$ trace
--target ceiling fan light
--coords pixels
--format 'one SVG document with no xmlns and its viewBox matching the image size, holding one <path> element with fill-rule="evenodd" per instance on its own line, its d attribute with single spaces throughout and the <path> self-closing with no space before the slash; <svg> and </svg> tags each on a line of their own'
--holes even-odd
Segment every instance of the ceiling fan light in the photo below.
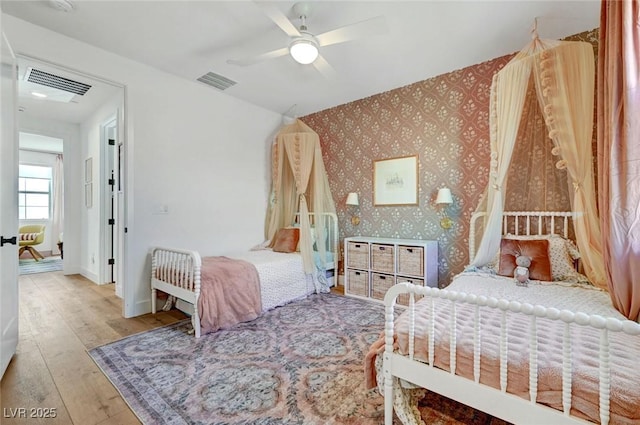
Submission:
<svg viewBox="0 0 640 425">
<path fill-rule="evenodd" d="M 294 60 L 301 64 L 310 64 L 314 62 L 318 56 L 318 48 L 316 44 L 311 40 L 305 39 L 295 40 L 289 47 L 290 53 Z"/>
</svg>

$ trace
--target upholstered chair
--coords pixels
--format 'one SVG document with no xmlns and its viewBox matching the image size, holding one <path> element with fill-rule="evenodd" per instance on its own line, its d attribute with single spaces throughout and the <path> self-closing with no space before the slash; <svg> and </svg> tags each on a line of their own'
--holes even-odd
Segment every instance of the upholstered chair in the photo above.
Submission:
<svg viewBox="0 0 640 425">
<path fill-rule="evenodd" d="M 30 253 L 36 261 L 44 258 L 41 253 L 36 250 L 33 246 L 41 244 L 44 240 L 45 232 L 45 225 L 26 225 L 19 228 L 19 257 L 26 250 L 30 252 Z"/>
</svg>

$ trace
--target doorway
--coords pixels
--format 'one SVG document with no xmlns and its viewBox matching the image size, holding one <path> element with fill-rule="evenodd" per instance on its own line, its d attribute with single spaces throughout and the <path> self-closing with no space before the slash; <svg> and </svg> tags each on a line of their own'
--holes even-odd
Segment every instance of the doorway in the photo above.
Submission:
<svg viewBox="0 0 640 425">
<path fill-rule="evenodd" d="M 122 299 L 124 291 L 118 287 L 117 276 L 123 276 L 126 265 L 124 256 L 120 254 L 124 245 L 123 237 L 119 233 L 125 227 L 118 224 L 123 216 L 124 205 L 118 205 L 118 198 L 123 200 L 127 198 L 116 196 L 110 187 L 124 189 L 124 171 L 117 169 L 116 151 L 120 145 L 123 155 L 126 148 L 124 127 L 125 103 L 124 86 L 98 77 L 26 56 L 18 55 L 19 112 L 18 117 L 18 127 L 21 131 L 62 138 L 64 142 L 64 216 L 62 232 L 64 236 L 64 274 L 80 274 L 97 284 L 116 283 L 116 292 Z M 110 149 L 104 146 L 112 139 L 115 143 Z M 34 97 L 34 92 L 47 97 Z"/>
</svg>

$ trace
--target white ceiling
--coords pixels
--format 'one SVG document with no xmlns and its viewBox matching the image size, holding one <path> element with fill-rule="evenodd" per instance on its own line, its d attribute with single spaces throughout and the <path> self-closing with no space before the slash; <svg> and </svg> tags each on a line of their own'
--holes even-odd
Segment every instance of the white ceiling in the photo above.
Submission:
<svg viewBox="0 0 640 425">
<path fill-rule="evenodd" d="M 528 43 L 535 20 L 541 38 L 556 39 L 599 27 L 600 0 L 571 1 L 314 1 L 307 23 L 309 32 L 316 34 L 382 15 L 386 24 L 385 33 L 344 43 L 321 47 L 321 54 L 336 72 L 332 78 L 327 78 L 312 65 L 299 65 L 288 55 L 244 67 L 226 63 L 230 59 L 237 59 L 288 46 L 290 38 L 264 13 L 264 8 L 252 1 L 74 1 L 74 10 L 64 13 L 52 7 L 51 1 L 1 1 L 2 10 L 11 15 L 193 81 L 211 71 L 238 82 L 224 92 L 282 114 L 297 105 L 291 113 L 301 116 L 389 90 L 518 51 Z M 293 1 L 264 2 L 275 7 L 299 25 L 292 12 Z"/>
</svg>

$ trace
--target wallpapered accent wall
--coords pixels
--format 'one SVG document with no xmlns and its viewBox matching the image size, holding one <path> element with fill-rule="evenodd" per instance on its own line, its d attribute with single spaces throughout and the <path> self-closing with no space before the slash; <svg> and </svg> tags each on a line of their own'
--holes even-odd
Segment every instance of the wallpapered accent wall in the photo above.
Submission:
<svg viewBox="0 0 640 425">
<path fill-rule="evenodd" d="M 489 136 L 489 97 L 492 78 L 513 56 L 509 55 L 306 116 L 301 119 L 319 134 L 331 189 L 338 213 L 341 239 L 355 235 L 414 239 L 437 240 L 439 245 L 439 286 L 444 287 L 469 263 L 468 246 L 469 220 L 487 183 L 490 157 Z M 373 206 L 373 165 L 375 160 L 407 156 L 417 155 L 419 164 L 418 179 L 418 206 Z M 450 187 L 455 203 L 447 208 L 447 214 L 453 218 L 454 226 L 446 231 L 440 227 L 441 210 L 433 204 L 440 187 Z M 597 29 L 574 36 L 567 39 L 587 41 L 597 45 L 598 40 Z M 360 207 L 345 206 L 346 197 L 351 191 L 359 194 Z M 569 203 L 566 192 L 553 199 L 547 209 Z M 545 148 L 522 153 L 539 162 L 539 151 L 551 151 Z M 352 225 L 351 217 L 354 212 L 360 217 L 360 225 Z M 538 183 L 538 190 L 544 190 L 546 184 Z"/>
</svg>

